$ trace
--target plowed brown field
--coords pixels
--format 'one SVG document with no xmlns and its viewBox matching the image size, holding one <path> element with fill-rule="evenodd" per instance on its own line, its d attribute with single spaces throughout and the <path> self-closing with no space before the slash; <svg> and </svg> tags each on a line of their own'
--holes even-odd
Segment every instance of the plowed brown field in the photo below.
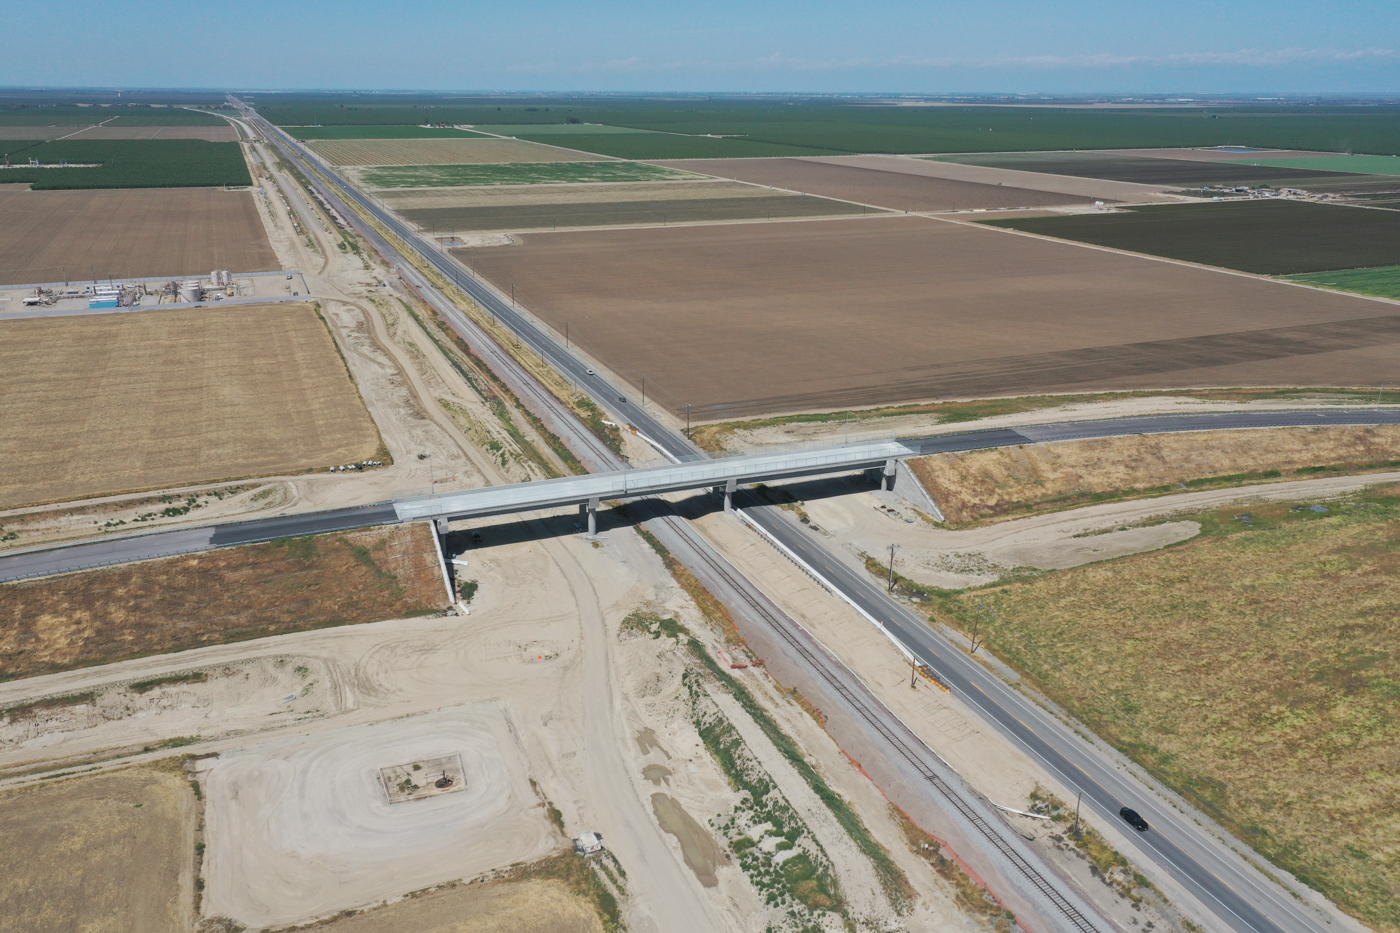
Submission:
<svg viewBox="0 0 1400 933">
<path fill-rule="evenodd" d="M 0 508 L 252 475 L 263 475 L 352 462 L 374 456 L 380 440 L 325 326 L 310 305 L 288 303 L 212 310 L 178 309 L 77 317 L 0 321 Z"/>
<path fill-rule="evenodd" d="M 235 129 L 230 125 L 222 126 L 96 126 L 82 131 L 70 138 L 77 139 L 194 139 L 216 142 L 228 142 L 237 141 L 239 137 Z"/>
<path fill-rule="evenodd" d="M 961 224 L 904 216 L 795 223 L 529 234 L 511 249 L 458 251 L 462 258 L 561 331 L 568 320 L 573 340 L 636 384 L 646 376 L 649 396 L 675 410 L 691 403 L 696 414 L 716 418 L 788 410 L 856 406 L 931 398 L 1023 394 L 1091 389 L 1245 385 L 1368 385 L 1391 379 L 1400 331 L 1400 305 Z"/>
<path fill-rule="evenodd" d="M 485 138 L 481 139 L 395 139 L 323 140 L 308 143 L 318 154 L 333 164 L 353 166 L 382 165 L 426 165 L 601 161 L 607 157 L 515 140 Z"/>
<path fill-rule="evenodd" d="M 237 272 L 272 271 L 280 267 L 269 243 L 251 192 L 203 188 L 36 191 L 0 187 L 0 284 L 18 284 L 133 276 L 177 276 L 226 269 Z"/>
<path fill-rule="evenodd" d="M 859 166 L 794 159 L 687 160 L 658 162 L 662 166 L 795 191 L 903 211 L 937 211 L 1091 204 L 1090 198 L 1014 187 L 953 180 Z"/>
</svg>

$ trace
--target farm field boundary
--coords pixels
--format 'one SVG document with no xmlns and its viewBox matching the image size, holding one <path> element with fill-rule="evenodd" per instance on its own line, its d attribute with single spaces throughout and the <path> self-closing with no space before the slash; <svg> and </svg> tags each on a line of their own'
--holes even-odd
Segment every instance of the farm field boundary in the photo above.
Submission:
<svg viewBox="0 0 1400 933">
<path fill-rule="evenodd" d="M 1113 213 L 1039 218 L 988 220 L 987 224 L 1113 248 L 1267 275 L 1279 275 L 1400 264 L 1400 212 L 1285 200 L 1254 200 L 1234 202 L 1140 206 Z"/>
<path fill-rule="evenodd" d="M 1400 318 L 1388 304 L 1212 270 L 915 216 L 884 216 L 868 219 L 553 233 L 529 237 L 508 249 L 465 249 L 456 255 L 473 268 L 562 333 L 568 320 L 572 339 L 636 387 L 645 376 L 651 401 L 705 420 L 955 397 L 1234 385 L 1372 385 L 1391 376 L 1390 348 L 1400 341 Z"/>
<path fill-rule="evenodd" d="M 92 278 L 202 274 L 216 268 L 245 272 L 273 271 L 280 268 L 250 192 L 210 188 L 29 191 L 0 188 L 0 268 L 0 284 L 65 281 Z"/>
</svg>

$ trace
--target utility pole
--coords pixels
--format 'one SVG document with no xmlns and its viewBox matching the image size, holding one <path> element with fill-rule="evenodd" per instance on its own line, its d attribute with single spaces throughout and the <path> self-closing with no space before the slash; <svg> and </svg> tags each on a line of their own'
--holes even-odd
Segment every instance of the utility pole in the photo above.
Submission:
<svg viewBox="0 0 1400 933">
<path fill-rule="evenodd" d="M 515 285 L 513 282 L 511 285 L 511 296 L 512 308 L 516 307 L 515 306 Z"/>
<path fill-rule="evenodd" d="M 1378 405 L 1380 405 L 1382 396 L 1383 388 L 1390 383 L 1382 382 L 1378 387 L 1378 391 L 1376 403 Z"/>
<path fill-rule="evenodd" d="M 1082 792 L 1078 792 L 1077 795 L 1075 817 L 1074 823 L 1072 831 L 1076 838 L 1079 834 L 1079 823 L 1080 805 L 1082 801 Z"/>
<path fill-rule="evenodd" d="M 566 320 L 566 349 L 571 349 L 570 340 L 570 323 Z"/>
<path fill-rule="evenodd" d="M 641 378 L 641 402 L 643 409 L 645 409 L 646 401 L 646 380 L 644 374 Z"/>
<path fill-rule="evenodd" d="M 691 406 L 688 402 L 685 406 L 686 418 L 686 428 L 685 435 L 687 439 L 690 439 L 691 433 L 690 421 L 691 411 Z"/>
<path fill-rule="evenodd" d="M 911 689 L 916 689 L 916 674 L 917 668 L 915 659 L 912 656 L 910 660 L 911 666 L 911 678 L 910 685 Z"/>
<path fill-rule="evenodd" d="M 889 573 L 889 592 L 893 592 L 895 585 L 895 576 L 894 569 L 895 553 L 899 546 L 893 543 L 889 545 L 890 554 Z"/>
</svg>

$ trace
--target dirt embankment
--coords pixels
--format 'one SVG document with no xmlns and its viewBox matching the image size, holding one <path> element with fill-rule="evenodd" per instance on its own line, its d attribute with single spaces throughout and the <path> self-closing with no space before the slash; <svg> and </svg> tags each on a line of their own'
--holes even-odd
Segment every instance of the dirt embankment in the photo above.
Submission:
<svg viewBox="0 0 1400 933">
<path fill-rule="evenodd" d="M 445 608 L 447 596 L 430 530 L 426 525 L 409 525 L 271 542 L 0 586 L 0 669 L 7 680 L 119 660 L 301 630 L 426 614 Z"/>
<path fill-rule="evenodd" d="M 1400 425 L 1262 429 L 1117 437 L 930 456 L 908 462 L 950 522 L 959 523 L 1011 513 L 1101 500 L 1109 494 L 1162 492 L 1235 476 L 1255 480 L 1331 469 L 1350 470 L 1391 465 L 1400 459 Z"/>
</svg>

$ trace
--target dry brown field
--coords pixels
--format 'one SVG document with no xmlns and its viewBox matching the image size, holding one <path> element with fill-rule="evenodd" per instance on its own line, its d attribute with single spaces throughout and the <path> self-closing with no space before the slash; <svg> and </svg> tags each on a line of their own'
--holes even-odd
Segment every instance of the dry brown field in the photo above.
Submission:
<svg viewBox="0 0 1400 933">
<path fill-rule="evenodd" d="M 950 522 L 961 523 L 1011 513 L 1021 515 L 1038 508 L 1060 508 L 1113 495 L 1176 490 L 1178 482 L 1199 485 L 1211 478 L 1241 476 L 1259 481 L 1262 473 L 1275 470 L 1297 480 L 1299 471 L 1322 467 L 1354 472 L 1366 468 L 1393 468 L 1400 459 L 1400 425 L 1349 427 L 1282 428 L 1210 432 L 1208 444 L 1192 432 L 1094 439 L 930 456 L 909 461 L 912 468 Z"/>
<path fill-rule="evenodd" d="M 78 280 L 86 278 L 204 274 L 215 268 L 239 272 L 272 271 L 280 268 L 250 192 L 212 188 L 37 191 L 21 190 L 17 186 L 0 189 L 0 285 Z"/>
<path fill-rule="evenodd" d="M 5 125 L 0 127 L 0 140 L 28 140 L 51 139 L 70 135 L 89 127 L 68 125 L 39 126 Z"/>
<path fill-rule="evenodd" d="M 516 140 L 471 138 L 467 139 L 410 139 L 316 140 L 307 144 L 332 164 L 351 166 L 392 165 L 426 165 L 604 161 L 607 157 Z"/>
<path fill-rule="evenodd" d="M 602 933 L 603 928 L 592 908 L 559 881 L 533 880 L 464 885 L 406 899 L 384 907 L 303 928 L 318 933 Z"/>
<path fill-rule="evenodd" d="M 343 464 L 373 457 L 380 439 L 326 327 L 310 304 L 287 303 L 203 309 L 174 309 L 73 317 L 0 321 L 0 504 L 0 508 Z"/>
<path fill-rule="evenodd" d="M 1087 197 L 926 176 L 863 166 L 836 164 L 793 158 L 774 159 L 680 160 L 654 163 L 667 167 L 881 207 L 894 210 L 927 212 L 972 209 L 1027 208 L 1092 203 Z"/>
<path fill-rule="evenodd" d="M 0 585 L 0 679 L 8 680 L 307 629 L 372 622 L 430 613 L 447 607 L 447 594 L 431 529 L 426 523 L 414 523 L 269 542 Z"/>
<path fill-rule="evenodd" d="M 637 385 L 645 375 L 651 396 L 674 410 L 693 404 L 695 415 L 716 419 L 780 411 L 869 405 L 941 397 L 982 397 L 1100 389 L 1248 385 L 1371 385 L 1393 379 L 1395 346 L 1400 340 L 1400 308 L 1389 303 L 935 219 L 900 216 L 832 221 L 527 234 L 513 247 L 458 251 L 458 257 L 485 275 L 561 332 L 567 320 L 584 349 Z"/>
<path fill-rule="evenodd" d="M 180 933 L 187 930 L 193 911 L 196 803 L 188 780 L 176 771 L 157 768 L 132 768 L 109 773 L 63 780 L 30 787 L 0 796 L 0 825 L 4 826 L 5 845 L 0 848 L 0 913 L 6 933 L 52 933 L 56 931 L 138 930 L 144 933 Z"/>
</svg>

